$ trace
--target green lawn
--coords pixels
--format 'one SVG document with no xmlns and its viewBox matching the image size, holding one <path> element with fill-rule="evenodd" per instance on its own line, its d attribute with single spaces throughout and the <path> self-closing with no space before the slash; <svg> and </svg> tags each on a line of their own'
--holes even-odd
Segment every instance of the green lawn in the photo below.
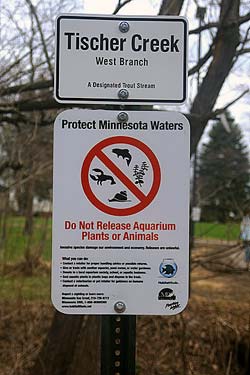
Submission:
<svg viewBox="0 0 250 375">
<path fill-rule="evenodd" d="M 23 235 L 24 221 L 24 217 L 9 217 L 7 221 L 6 230 L 6 235 L 3 237 L 3 225 L 0 226 L 0 264 L 13 264 L 24 261 L 24 254 L 28 251 L 32 254 L 39 252 L 41 252 L 43 260 L 48 261 L 51 259 L 51 218 L 46 223 L 46 219 L 42 217 L 41 218 L 35 217 L 34 220 L 34 229 L 32 235 Z M 16 269 L 8 266 L 10 268 L 4 276 L 0 271 L 0 297 L 2 301 L 16 300 L 25 301 L 31 301 L 33 300 L 46 302 L 46 303 L 50 301 L 50 278 L 47 272 L 37 271 L 33 276 L 29 277 L 17 272 Z"/>
<path fill-rule="evenodd" d="M 14 275 L 16 276 L 0 276 L 0 295 L 1 301 L 17 300 L 19 299 L 23 301 L 32 301 L 34 300 L 44 302 L 50 302 L 50 277 L 45 274 L 43 275 L 28 277 Z"/>
<path fill-rule="evenodd" d="M 235 241 L 239 239 L 240 228 L 240 224 L 238 223 L 228 223 L 224 224 L 216 223 L 206 223 L 202 222 L 200 223 L 196 223 L 195 226 L 195 237 L 197 238 L 212 239 L 217 239 L 231 241 Z"/>
<path fill-rule="evenodd" d="M 28 249 L 32 253 L 41 251 L 43 259 L 49 261 L 51 258 L 51 218 L 46 224 L 46 219 L 41 217 L 42 218 L 34 217 L 34 229 L 32 235 L 23 235 L 24 221 L 24 217 L 9 217 L 7 222 L 6 231 L 6 235 L 4 240 L 0 239 L 0 259 L 5 262 L 15 262 L 20 260 Z M 1 236 L 3 229 L 1 226 Z"/>
</svg>

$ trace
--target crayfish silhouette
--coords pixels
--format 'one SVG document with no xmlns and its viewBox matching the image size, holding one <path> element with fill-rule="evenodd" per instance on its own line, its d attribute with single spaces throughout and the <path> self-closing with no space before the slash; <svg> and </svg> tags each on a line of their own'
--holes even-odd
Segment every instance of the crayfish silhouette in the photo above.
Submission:
<svg viewBox="0 0 250 375">
<path fill-rule="evenodd" d="M 103 171 L 99 169 L 93 169 L 94 173 L 95 172 L 100 174 L 95 175 L 91 175 L 90 173 L 90 177 L 95 181 L 97 181 L 97 185 L 101 185 L 102 187 L 102 183 L 105 181 L 111 181 L 111 185 L 116 184 L 113 177 L 109 175 L 105 175 Z"/>
</svg>

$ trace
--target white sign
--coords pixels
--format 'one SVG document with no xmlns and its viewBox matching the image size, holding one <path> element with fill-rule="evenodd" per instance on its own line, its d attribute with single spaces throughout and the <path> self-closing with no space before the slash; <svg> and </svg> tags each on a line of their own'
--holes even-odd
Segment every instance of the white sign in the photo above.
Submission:
<svg viewBox="0 0 250 375">
<path fill-rule="evenodd" d="M 52 298 L 55 308 L 66 314 L 115 314 L 114 305 L 121 300 L 126 307 L 124 314 L 136 314 L 171 315 L 181 312 L 188 302 L 189 252 L 189 124 L 183 114 L 171 112 L 128 112 L 128 122 L 119 122 L 117 118 L 119 111 L 96 111 L 75 109 L 61 112 L 56 119 L 54 127 L 54 165 Z"/>
<path fill-rule="evenodd" d="M 187 35 L 188 31 L 187 20 L 182 17 L 143 17 L 87 15 L 65 14 L 57 17 L 56 37 L 55 99 L 59 102 L 64 103 L 155 104 L 181 104 L 185 102 L 187 94 Z"/>
<path fill-rule="evenodd" d="M 193 207 L 192 210 L 192 221 L 197 222 L 199 222 L 201 217 L 201 208 L 199 207 Z"/>
</svg>

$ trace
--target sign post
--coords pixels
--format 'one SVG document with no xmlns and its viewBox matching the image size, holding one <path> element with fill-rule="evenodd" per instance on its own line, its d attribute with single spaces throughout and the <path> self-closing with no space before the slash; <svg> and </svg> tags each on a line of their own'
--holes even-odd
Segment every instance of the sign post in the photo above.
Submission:
<svg viewBox="0 0 250 375">
<path fill-rule="evenodd" d="M 101 349 L 101 375 L 108 375 L 118 373 L 122 375 L 135 375 L 136 363 L 135 364 L 136 341 L 136 316 L 118 316 L 108 315 L 102 317 Z"/>
<path fill-rule="evenodd" d="M 52 300 L 56 309 L 66 314 L 102 314 L 101 374 L 135 375 L 135 347 L 136 315 L 173 315 L 182 311 L 187 304 L 189 292 L 189 219 L 189 123 L 182 114 L 173 112 L 96 111 L 75 109 L 62 112 L 56 118 L 54 129 L 53 251 L 52 268 Z M 187 21 L 181 17 L 122 17 L 79 15 L 66 14 L 58 16 L 56 34 L 56 56 L 55 97 L 58 102 L 68 104 L 183 104 L 187 96 Z"/>
</svg>

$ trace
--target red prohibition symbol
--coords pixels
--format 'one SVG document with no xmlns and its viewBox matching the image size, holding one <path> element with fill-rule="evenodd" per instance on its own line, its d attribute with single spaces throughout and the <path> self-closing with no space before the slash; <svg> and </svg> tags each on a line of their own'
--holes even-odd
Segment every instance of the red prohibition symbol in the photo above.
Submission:
<svg viewBox="0 0 250 375">
<path fill-rule="evenodd" d="M 84 192 L 89 201 L 98 209 L 107 214 L 117 216 L 127 216 L 138 213 L 148 206 L 154 199 L 160 187 L 161 175 L 160 166 L 156 157 L 149 147 L 142 142 L 134 138 L 126 136 L 116 136 L 107 138 L 96 144 L 88 153 L 82 164 L 81 175 L 81 181 Z M 111 145 L 115 145 L 117 144 L 124 144 L 131 145 L 138 148 L 140 150 L 148 157 L 153 169 L 153 180 L 151 188 L 146 196 L 113 162 L 102 150 L 106 147 Z M 89 173 L 91 162 L 96 156 L 126 187 L 131 193 L 135 195 L 140 202 L 130 207 L 124 208 L 116 208 L 107 205 L 98 199 L 92 190 L 89 181 Z"/>
</svg>

